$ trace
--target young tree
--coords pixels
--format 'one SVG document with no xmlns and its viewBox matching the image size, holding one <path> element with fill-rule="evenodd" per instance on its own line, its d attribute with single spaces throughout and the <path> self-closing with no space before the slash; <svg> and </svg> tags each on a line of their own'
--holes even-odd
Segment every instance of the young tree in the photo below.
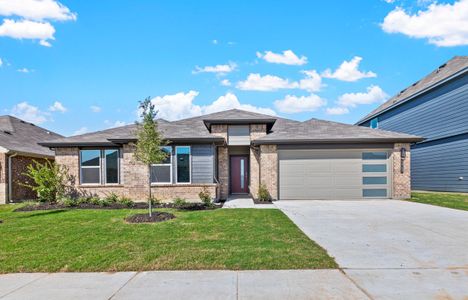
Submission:
<svg viewBox="0 0 468 300">
<path fill-rule="evenodd" d="M 139 105 L 141 120 L 140 122 L 136 122 L 137 126 L 137 140 L 135 154 L 135 158 L 148 166 L 148 194 L 149 216 L 152 217 L 152 209 L 151 178 L 151 165 L 160 163 L 166 159 L 167 153 L 162 150 L 162 146 L 168 144 L 163 139 L 158 129 L 156 120 L 157 112 L 154 105 L 151 102 L 150 96 L 143 101 L 139 101 Z"/>
</svg>

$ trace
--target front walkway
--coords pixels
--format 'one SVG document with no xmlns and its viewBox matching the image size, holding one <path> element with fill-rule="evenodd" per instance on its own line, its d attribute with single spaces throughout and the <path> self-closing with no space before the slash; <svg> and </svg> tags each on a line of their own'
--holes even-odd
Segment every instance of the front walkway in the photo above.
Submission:
<svg viewBox="0 0 468 300">
<path fill-rule="evenodd" d="M 12 274 L 0 275 L 0 299 L 42 299 L 46 300 L 63 299 L 200 299 L 206 300 L 211 299 L 369 299 L 348 277 L 338 270 L 284 270 L 282 271 L 157 271 L 136 273 L 132 272 L 104 273 L 59 273 L 45 274 L 41 273 L 27 274 Z"/>
<path fill-rule="evenodd" d="M 247 208 L 276 209 L 276 207 L 272 204 L 256 204 L 254 203 L 252 198 L 248 195 L 230 195 L 226 201 L 223 206 L 223 208 Z"/>
</svg>

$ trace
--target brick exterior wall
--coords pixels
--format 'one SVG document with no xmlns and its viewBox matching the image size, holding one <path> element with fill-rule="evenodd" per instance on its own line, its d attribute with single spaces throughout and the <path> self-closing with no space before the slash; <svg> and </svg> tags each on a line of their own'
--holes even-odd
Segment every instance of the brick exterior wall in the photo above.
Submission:
<svg viewBox="0 0 468 300">
<path fill-rule="evenodd" d="M 12 165 L 11 169 L 12 173 L 11 202 L 18 202 L 26 200 L 36 199 L 37 197 L 36 193 L 31 189 L 22 185 L 22 183 L 27 184 L 33 184 L 32 180 L 23 174 L 27 171 L 27 167 L 35 160 L 41 163 L 45 162 L 45 158 L 18 155 L 11 158 Z M 0 156 L 0 204 L 5 204 L 9 202 L 8 175 L 8 155 L 1 153 Z"/>
<path fill-rule="evenodd" d="M 8 170 L 7 161 L 6 155 L 4 153 L 0 153 L 0 204 L 6 204 L 8 199 L 7 191 L 8 187 L 7 182 L 7 174 Z"/>
<path fill-rule="evenodd" d="M 276 200 L 278 197 L 278 164 L 277 145 L 260 145 L 260 168 L 261 183 L 266 186 L 272 198 Z"/>
<path fill-rule="evenodd" d="M 260 154 L 259 149 L 250 148 L 250 184 L 249 189 L 251 194 L 253 198 L 258 198 L 258 191 L 260 180 Z M 267 129 L 266 124 L 250 124 L 250 140 L 252 141 L 263 136 L 267 135 Z"/>
<path fill-rule="evenodd" d="M 93 196 L 104 197 L 112 193 L 122 196 L 128 197 L 135 201 L 146 201 L 148 194 L 148 167 L 134 158 L 134 145 L 126 144 L 121 150 L 121 158 L 120 179 L 121 183 L 116 185 L 80 185 L 79 170 L 79 148 L 56 148 L 56 162 L 67 167 L 72 179 L 70 183 L 73 189 L 71 194 L 74 196 Z M 213 196 L 216 197 L 217 188 L 217 184 L 189 184 L 185 185 L 169 184 L 167 185 L 153 185 L 151 189 L 154 196 L 163 201 L 170 201 L 176 197 L 181 197 L 191 201 L 200 201 L 198 194 L 205 186 Z"/>
<path fill-rule="evenodd" d="M 217 178 L 219 182 L 219 198 L 223 200 L 227 199 L 229 192 L 229 153 L 227 144 L 228 134 L 228 125 L 222 124 L 215 124 L 211 126 L 211 134 L 223 137 L 225 141 L 225 145 L 217 147 Z"/>
<path fill-rule="evenodd" d="M 392 153 L 393 175 L 393 193 L 392 198 L 399 199 L 406 199 L 411 197 L 411 182 L 410 159 L 411 161 L 410 144 L 408 143 L 395 143 Z M 401 173 L 401 148 L 406 148 L 406 157 L 403 162 L 404 171 L 405 172 Z"/>
</svg>

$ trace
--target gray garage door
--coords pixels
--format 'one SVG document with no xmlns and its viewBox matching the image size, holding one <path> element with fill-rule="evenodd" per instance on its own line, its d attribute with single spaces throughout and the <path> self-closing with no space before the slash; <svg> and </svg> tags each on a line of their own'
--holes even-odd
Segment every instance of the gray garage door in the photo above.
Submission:
<svg viewBox="0 0 468 300">
<path fill-rule="evenodd" d="M 333 199 L 391 198 L 391 182 L 389 159 L 389 152 L 385 150 L 279 150 L 279 200 Z"/>
</svg>

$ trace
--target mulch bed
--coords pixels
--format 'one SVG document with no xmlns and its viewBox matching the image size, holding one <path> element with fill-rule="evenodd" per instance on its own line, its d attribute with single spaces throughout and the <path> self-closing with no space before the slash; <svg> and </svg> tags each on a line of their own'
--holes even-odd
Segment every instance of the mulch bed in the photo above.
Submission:
<svg viewBox="0 0 468 300">
<path fill-rule="evenodd" d="M 21 207 L 14 210 L 16 212 L 25 212 L 43 210 L 71 209 L 147 209 L 148 207 L 147 203 L 141 202 L 136 202 L 131 206 L 127 206 L 122 204 L 116 203 L 112 203 L 108 205 L 104 206 L 87 203 L 80 204 L 75 206 L 66 206 L 62 204 L 58 203 L 53 204 L 47 203 L 40 203 Z M 172 203 L 161 203 L 159 204 L 153 205 L 153 208 L 171 208 L 188 211 L 211 210 L 221 208 L 223 204 L 214 204 L 210 206 L 207 206 L 202 203 L 188 203 L 176 206 Z"/>
<path fill-rule="evenodd" d="M 126 222 L 131 223 L 150 223 L 168 221 L 166 220 L 174 219 L 175 215 L 165 212 L 153 212 L 151 218 L 148 213 L 142 214 L 137 214 L 130 216 L 125 219 Z"/>
<path fill-rule="evenodd" d="M 273 202 L 271 201 L 262 201 L 257 199 L 253 199 L 254 204 L 273 204 Z"/>
</svg>

